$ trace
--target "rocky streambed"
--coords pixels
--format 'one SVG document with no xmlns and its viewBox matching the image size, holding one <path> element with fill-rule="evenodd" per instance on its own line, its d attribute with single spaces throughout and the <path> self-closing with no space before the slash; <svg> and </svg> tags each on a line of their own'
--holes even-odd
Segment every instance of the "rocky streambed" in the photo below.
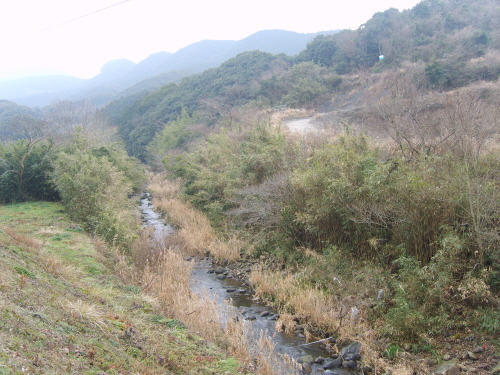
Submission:
<svg viewBox="0 0 500 375">
<path fill-rule="evenodd" d="M 250 345 L 251 355 L 258 356 L 260 338 L 265 337 L 273 343 L 273 353 L 266 353 L 266 355 L 274 358 L 273 364 L 278 374 L 294 373 L 326 374 L 347 375 L 360 374 L 361 344 L 356 342 L 346 346 L 337 354 L 333 354 L 326 349 L 325 342 L 307 343 L 304 334 L 304 328 L 298 318 L 294 334 L 287 334 L 276 329 L 276 323 L 280 316 L 271 307 L 261 303 L 255 299 L 250 287 L 241 279 L 237 277 L 242 271 L 234 271 L 216 264 L 213 259 L 206 257 L 185 257 L 183 261 L 195 263 L 192 274 L 191 285 L 192 291 L 202 296 L 207 295 L 217 304 L 222 325 L 226 324 L 230 318 L 242 322 L 247 341 Z M 145 194 L 141 200 L 140 207 L 144 226 L 154 226 L 156 239 L 167 236 L 176 230 L 164 222 L 162 215 L 154 211 L 149 195 Z M 300 370 L 291 371 L 285 358 L 293 358 L 299 365 Z M 332 339 L 327 342 L 332 343 L 336 339 Z"/>
</svg>

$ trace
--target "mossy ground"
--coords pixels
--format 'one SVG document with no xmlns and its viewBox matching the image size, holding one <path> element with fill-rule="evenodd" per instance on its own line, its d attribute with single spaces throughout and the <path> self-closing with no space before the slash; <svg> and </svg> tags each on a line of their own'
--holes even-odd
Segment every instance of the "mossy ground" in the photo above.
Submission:
<svg viewBox="0 0 500 375">
<path fill-rule="evenodd" d="M 61 204 L 39 202 L 0 206 L 0 374 L 187 374 L 242 374 L 240 362 L 226 356 L 214 345 L 190 333 L 182 323 L 164 315 L 161 305 L 157 300 L 145 294 L 136 286 L 123 284 L 113 272 L 113 251 L 98 240 L 92 239 L 80 230 L 79 226 L 69 222 Z"/>
</svg>

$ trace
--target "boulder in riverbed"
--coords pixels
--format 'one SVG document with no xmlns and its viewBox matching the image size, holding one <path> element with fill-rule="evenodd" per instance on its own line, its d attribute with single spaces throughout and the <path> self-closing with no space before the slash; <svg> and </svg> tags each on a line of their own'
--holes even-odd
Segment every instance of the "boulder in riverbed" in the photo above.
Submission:
<svg viewBox="0 0 500 375">
<path fill-rule="evenodd" d="M 314 358 L 310 355 L 303 355 L 297 359 L 297 362 L 302 364 L 305 363 L 309 363 L 309 364 L 314 362 Z"/>
<path fill-rule="evenodd" d="M 218 266 L 214 271 L 214 273 L 218 274 L 222 274 L 227 271 L 226 270 L 224 267 Z"/>
<path fill-rule="evenodd" d="M 348 346 L 343 348 L 340 352 L 340 354 L 344 360 L 345 361 L 351 361 L 351 360 L 355 361 L 359 359 L 360 359 L 361 355 L 362 344 L 359 342 L 354 342 L 349 345 Z"/>
<path fill-rule="evenodd" d="M 339 357 L 327 363 L 323 366 L 323 369 L 327 370 L 328 369 L 333 369 L 340 368 L 342 365 L 343 361 L 341 357 Z"/>
</svg>

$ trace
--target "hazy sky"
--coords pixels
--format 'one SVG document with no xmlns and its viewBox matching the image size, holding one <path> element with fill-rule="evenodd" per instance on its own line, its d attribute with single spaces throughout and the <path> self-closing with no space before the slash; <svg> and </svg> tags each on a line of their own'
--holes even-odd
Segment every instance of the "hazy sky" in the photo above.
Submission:
<svg viewBox="0 0 500 375">
<path fill-rule="evenodd" d="M 156 52 L 162 51 L 175 52 L 179 49 L 195 42 L 206 39 L 219 40 L 240 40 L 260 30 L 280 29 L 305 33 L 339 29 L 356 29 L 375 13 L 393 7 L 401 10 L 413 7 L 419 0 L 311 0 L 307 1 L 261 0 L 246 1 L 224 0 L 201 1 L 197 0 L 180 0 L 174 1 L 154 0 L 4 0 L 0 8 L 0 31 L 2 38 L 0 53 L 0 79 L 15 78 L 20 76 L 53 73 L 67 74 L 83 78 L 90 78 L 98 74 L 103 64 L 114 59 L 125 58 L 137 62 Z"/>
</svg>

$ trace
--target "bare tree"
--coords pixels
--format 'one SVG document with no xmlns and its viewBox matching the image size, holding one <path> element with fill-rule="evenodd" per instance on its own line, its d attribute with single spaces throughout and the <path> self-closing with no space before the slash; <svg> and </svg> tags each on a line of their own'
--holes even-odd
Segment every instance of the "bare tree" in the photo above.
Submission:
<svg viewBox="0 0 500 375">
<path fill-rule="evenodd" d="M 262 184 L 250 186 L 237 191 L 232 202 L 237 207 L 229 211 L 228 215 L 238 218 L 238 222 L 246 228 L 266 228 L 270 229 L 278 227 L 281 220 L 282 207 L 284 203 L 291 195 L 290 177 L 287 172 L 280 172 L 265 180 Z"/>
<path fill-rule="evenodd" d="M 427 155 L 442 147 L 453 140 L 457 133 L 457 129 L 443 122 L 439 114 L 445 107 L 446 103 L 442 97 L 436 93 L 426 93 L 422 78 L 410 70 L 400 70 L 402 71 L 388 73 L 382 80 L 381 84 L 383 88 L 372 95 L 370 99 L 370 114 L 366 120 L 373 123 L 395 142 L 404 157 L 411 158 L 417 155 Z"/>
<path fill-rule="evenodd" d="M 105 119 L 100 116 L 99 111 L 97 107 L 88 102 L 79 102 L 61 101 L 52 106 L 45 115 L 46 122 L 50 124 L 53 129 L 52 137 L 56 144 L 64 144 L 73 138 L 76 131 L 84 135 L 87 141 L 91 144 L 106 144 L 116 141 L 116 130 L 109 125 Z"/>
<path fill-rule="evenodd" d="M 498 231 L 500 204 L 500 179 L 497 173 L 500 167 L 496 150 L 497 139 L 500 128 L 499 118 L 500 112 L 498 103 L 487 103 L 477 90 L 462 90 L 447 95 L 446 116 L 443 120 L 448 122 L 448 126 L 454 126 L 457 130 L 457 142 L 454 154 L 458 156 L 462 167 L 459 171 L 460 175 L 455 177 L 455 181 L 462 186 L 465 198 L 459 202 L 466 215 L 466 221 L 470 226 L 473 238 L 476 244 L 480 263 L 484 266 L 486 253 L 496 248 L 500 243 L 500 235 Z"/>
</svg>

